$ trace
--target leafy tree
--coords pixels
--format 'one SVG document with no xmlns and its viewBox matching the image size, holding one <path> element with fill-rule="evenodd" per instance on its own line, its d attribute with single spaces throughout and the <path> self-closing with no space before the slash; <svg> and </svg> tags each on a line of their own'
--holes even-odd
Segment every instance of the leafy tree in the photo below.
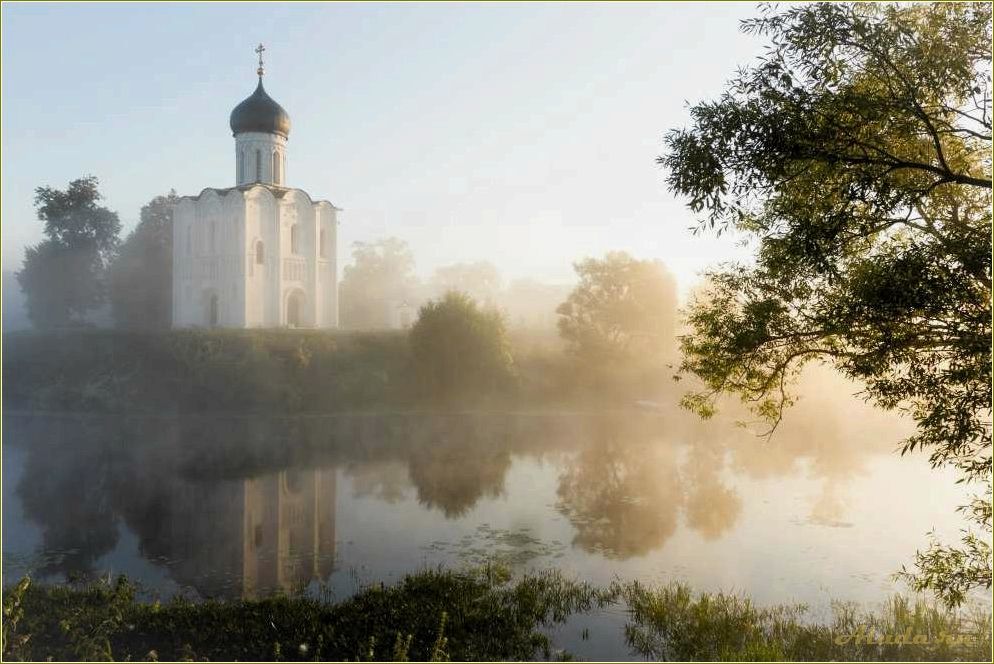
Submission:
<svg viewBox="0 0 994 664">
<path fill-rule="evenodd" d="M 104 271 L 116 248 L 121 225 L 117 214 L 97 204 L 102 198 L 98 188 L 98 179 L 92 175 L 71 181 L 65 191 L 44 187 L 37 187 L 34 201 L 39 219 L 45 223 L 46 240 L 26 250 L 24 265 L 17 278 L 25 295 L 29 319 L 38 328 L 83 324 L 86 314 L 103 303 L 105 295 Z"/>
<path fill-rule="evenodd" d="M 662 264 L 656 261 L 638 260 L 623 252 L 609 252 L 603 260 L 588 258 L 573 265 L 581 281 L 557 309 L 559 333 L 568 342 L 571 353 L 595 364 L 620 361 L 659 359 L 675 345 L 675 325 L 677 301 L 675 281 Z"/>
<path fill-rule="evenodd" d="M 138 329 L 167 329 L 171 323 L 172 297 L 172 250 L 173 206 L 179 199 L 172 189 L 168 195 L 155 197 L 141 209 L 139 223 L 122 244 L 117 256 L 109 269 L 109 293 L 115 322 L 118 327 Z"/>
<path fill-rule="evenodd" d="M 357 242 L 353 244 L 353 263 L 345 267 L 340 289 L 340 312 L 343 327 L 355 329 L 391 327 L 395 308 L 409 302 L 418 283 L 413 273 L 415 263 L 413 254 L 405 241 L 391 237 L 369 243 Z"/>
<path fill-rule="evenodd" d="M 55 240 L 47 240 L 26 249 L 23 267 L 16 275 L 24 295 L 28 318 L 35 328 L 50 328 L 86 324 L 86 313 L 96 308 L 103 302 L 102 267 L 96 252 L 90 250 L 65 247 Z"/>
<path fill-rule="evenodd" d="M 961 549 L 937 544 L 918 556 L 919 573 L 910 576 L 916 589 L 933 589 L 950 604 L 959 603 L 970 587 L 991 587 L 990 527 L 991 415 L 991 8 L 987 3 L 942 3 L 897 5 L 819 3 L 780 10 L 766 9 L 759 18 L 744 22 L 744 31 L 766 37 L 771 45 L 757 64 L 738 73 L 718 99 L 691 107 L 692 127 L 669 132 L 662 158 L 671 191 L 686 197 L 700 219 L 698 230 L 735 231 L 757 240 L 754 264 L 726 265 L 710 273 L 708 291 L 689 307 L 690 333 L 683 339 L 683 371 L 699 376 L 706 388 L 688 396 L 685 402 L 707 416 L 718 392 L 736 393 L 774 426 L 791 398 L 790 385 L 801 364 L 817 359 L 864 383 L 866 396 L 885 409 L 906 409 L 917 421 L 917 432 L 903 443 L 903 451 L 928 450 L 933 466 L 952 464 L 983 488 L 976 502 L 965 508 L 988 537 L 967 533 Z"/>
<path fill-rule="evenodd" d="M 420 308 L 418 319 L 411 329 L 410 338 L 416 374 L 423 382 L 428 393 L 437 397 L 446 398 L 469 393 L 493 393 L 507 386 L 513 379 L 513 363 L 504 323 L 499 313 L 494 310 L 483 310 L 469 297 L 463 293 L 449 292 L 442 299 L 430 301 Z"/>
<path fill-rule="evenodd" d="M 501 279 L 500 274 L 494 265 L 486 261 L 482 261 L 474 263 L 459 263 L 437 268 L 432 278 L 432 289 L 435 293 L 443 294 L 449 291 L 456 290 L 468 294 L 481 304 L 488 306 L 493 306 L 501 287 Z"/>
</svg>

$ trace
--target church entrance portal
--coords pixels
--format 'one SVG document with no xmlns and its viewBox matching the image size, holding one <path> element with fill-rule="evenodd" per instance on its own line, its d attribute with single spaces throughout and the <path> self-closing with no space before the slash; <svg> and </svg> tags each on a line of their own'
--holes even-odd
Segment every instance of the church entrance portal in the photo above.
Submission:
<svg viewBox="0 0 994 664">
<path fill-rule="evenodd" d="M 297 328 L 302 327 L 303 296 L 300 292 L 293 292 L 288 296 L 286 308 L 286 320 L 289 327 Z"/>
</svg>

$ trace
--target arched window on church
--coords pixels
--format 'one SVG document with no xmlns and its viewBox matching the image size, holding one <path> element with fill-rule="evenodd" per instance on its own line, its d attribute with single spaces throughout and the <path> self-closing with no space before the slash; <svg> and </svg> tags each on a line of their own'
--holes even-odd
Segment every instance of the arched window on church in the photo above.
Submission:
<svg viewBox="0 0 994 664">
<path fill-rule="evenodd" d="M 264 246 L 263 242 L 261 240 L 256 242 L 255 249 L 255 263 L 259 265 L 264 264 L 265 257 Z"/>
<path fill-rule="evenodd" d="M 280 156 L 278 152 L 274 152 L 272 156 L 273 183 L 278 185 L 281 184 L 280 175 Z"/>
<path fill-rule="evenodd" d="M 321 229 L 319 236 L 319 252 L 321 257 L 326 257 L 326 234 L 324 229 Z"/>
<path fill-rule="evenodd" d="M 215 253 L 216 249 L 216 223 L 212 220 L 210 224 L 209 237 L 209 250 L 211 254 Z"/>
<path fill-rule="evenodd" d="M 293 224 L 290 229 L 290 238 L 291 252 L 294 254 L 299 254 L 299 239 L 298 224 Z"/>
<path fill-rule="evenodd" d="M 262 171 L 261 150 L 256 149 L 256 181 L 261 183 L 262 177 Z"/>
<path fill-rule="evenodd" d="M 245 180 L 245 153 L 244 149 L 239 151 L 238 172 L 238 184 L 242 184 Z"/>
</svg>

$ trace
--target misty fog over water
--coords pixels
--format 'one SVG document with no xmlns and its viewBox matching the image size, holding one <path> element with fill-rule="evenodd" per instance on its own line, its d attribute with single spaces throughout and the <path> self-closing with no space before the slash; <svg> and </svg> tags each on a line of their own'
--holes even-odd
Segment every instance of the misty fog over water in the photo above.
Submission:
<svg viewBox="0 0 994 664">
<path fill-rule="evenodd" d="M 734 424 L 730 415 L 706 422 L 677 409 L 629 409 L 596 413 L 552 411 L 435 413 L 415 412 L 276 418 L 199 415 L 180 418 L 65 415 L 9 415 L 3 452 L 4 566 L 11 577 L 27 573 L 46 581 L 120 573 L 139 581 L 151 597 L 251 598 L 289 591 L 340 600 L 370 583 L 395 581 L 408 572 L 434 567 L 461 568 L 498 559 L 516 572 L 554 567 L 597 584 L 623 579 L 686 581 L 701 590 L 733 589 L 761 603 L 804 602 L 820 617 L 836 599 L 872 604 L 898 587 L 891 577 L 925 541 L 929 527 L 951 536 L 959 525 L 947 517 L 965 495 L 953 481 L 937 482 L 923 457 L 902 458 L 893 453 L 903 422 L 868 410 L 857 400 L 841 399 L 827 393 L 805 398 L 770 441 Z M 575 630 L 562 628 L 559 637 L 586 657 L 626 657 L 617 616 L 608 611 L 578 618 L 597 638 L 574 644 Z M 921 485 L 928 481 L 932 490 L 895 494 L 884 487 Z"/>
</svg>

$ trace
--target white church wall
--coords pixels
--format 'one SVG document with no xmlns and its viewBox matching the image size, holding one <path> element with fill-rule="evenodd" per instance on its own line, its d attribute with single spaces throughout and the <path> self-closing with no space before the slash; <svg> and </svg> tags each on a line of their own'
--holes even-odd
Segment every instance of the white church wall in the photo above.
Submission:
<svg viewBox="0 0 994 664">
<path fill-rule="evenodd" d="M 279 242 L 277 231 L 277 220 L 278 202 L 269 190 L 264 187 L 255 187 L 248 192 L 246 210 L 246 231 L 252 238 L 252 258 L 253 262 L 252 277 L 246 280 L 248 307 L 250 313 L 246 322 L 248 327 L 274 327 L 279 325 L 279 312 L 280 304 L 274 295 L 278 288 Z M 262 264 L 255 262 L 258 243 L 262 244 Z"/>
<path fill-rule="evenodd" d="M 315 217 L 309 197 L 300 190 L 287 191 L 280 202 L 281 262 L 281 278 L 282 300 L 280 325 L 299 327 L 314 327 L 316 319 L 314 312 L 315 294 L 312 273 L 316 258 L 316 248 L 314 240 Z"/>
<path fill-rule="evenodd" d="M 325 201 L 314 204 L 316 234 L 318 247 L 316 263 L 317 267 L 315 283 L 315 290 L 317 294 L 315 315 L 319 326 L 329 328 L 338 326 L 337 258 L 337 216 L 335 208 Z"/>
<path fill-rule="evenodd" d="M 337 210 L 327 202 L 314 203 L 302 190 L 287 190 L 279 199 L 265 186 L 256 186 L 246 190 L 205 190 L 196 199 L 184 198 L 176 205 L 174 217 L 174 327 L 279 327 L 290 326 L 330 328 L 338 324 L 337 279 Z"/>
<path fill-rule="evenodd" d="M 227 325 L 234 327 L 244 327 L 246 322 L 245 256 L 244 245 L 245 206 L 244 195 L 239 191 L 230 191 L 222 198 L 224 239 L 219 251 L 222 257 L 222 271 L 225 292 L 224 298 L 227 303 Z"/>
</svg>

